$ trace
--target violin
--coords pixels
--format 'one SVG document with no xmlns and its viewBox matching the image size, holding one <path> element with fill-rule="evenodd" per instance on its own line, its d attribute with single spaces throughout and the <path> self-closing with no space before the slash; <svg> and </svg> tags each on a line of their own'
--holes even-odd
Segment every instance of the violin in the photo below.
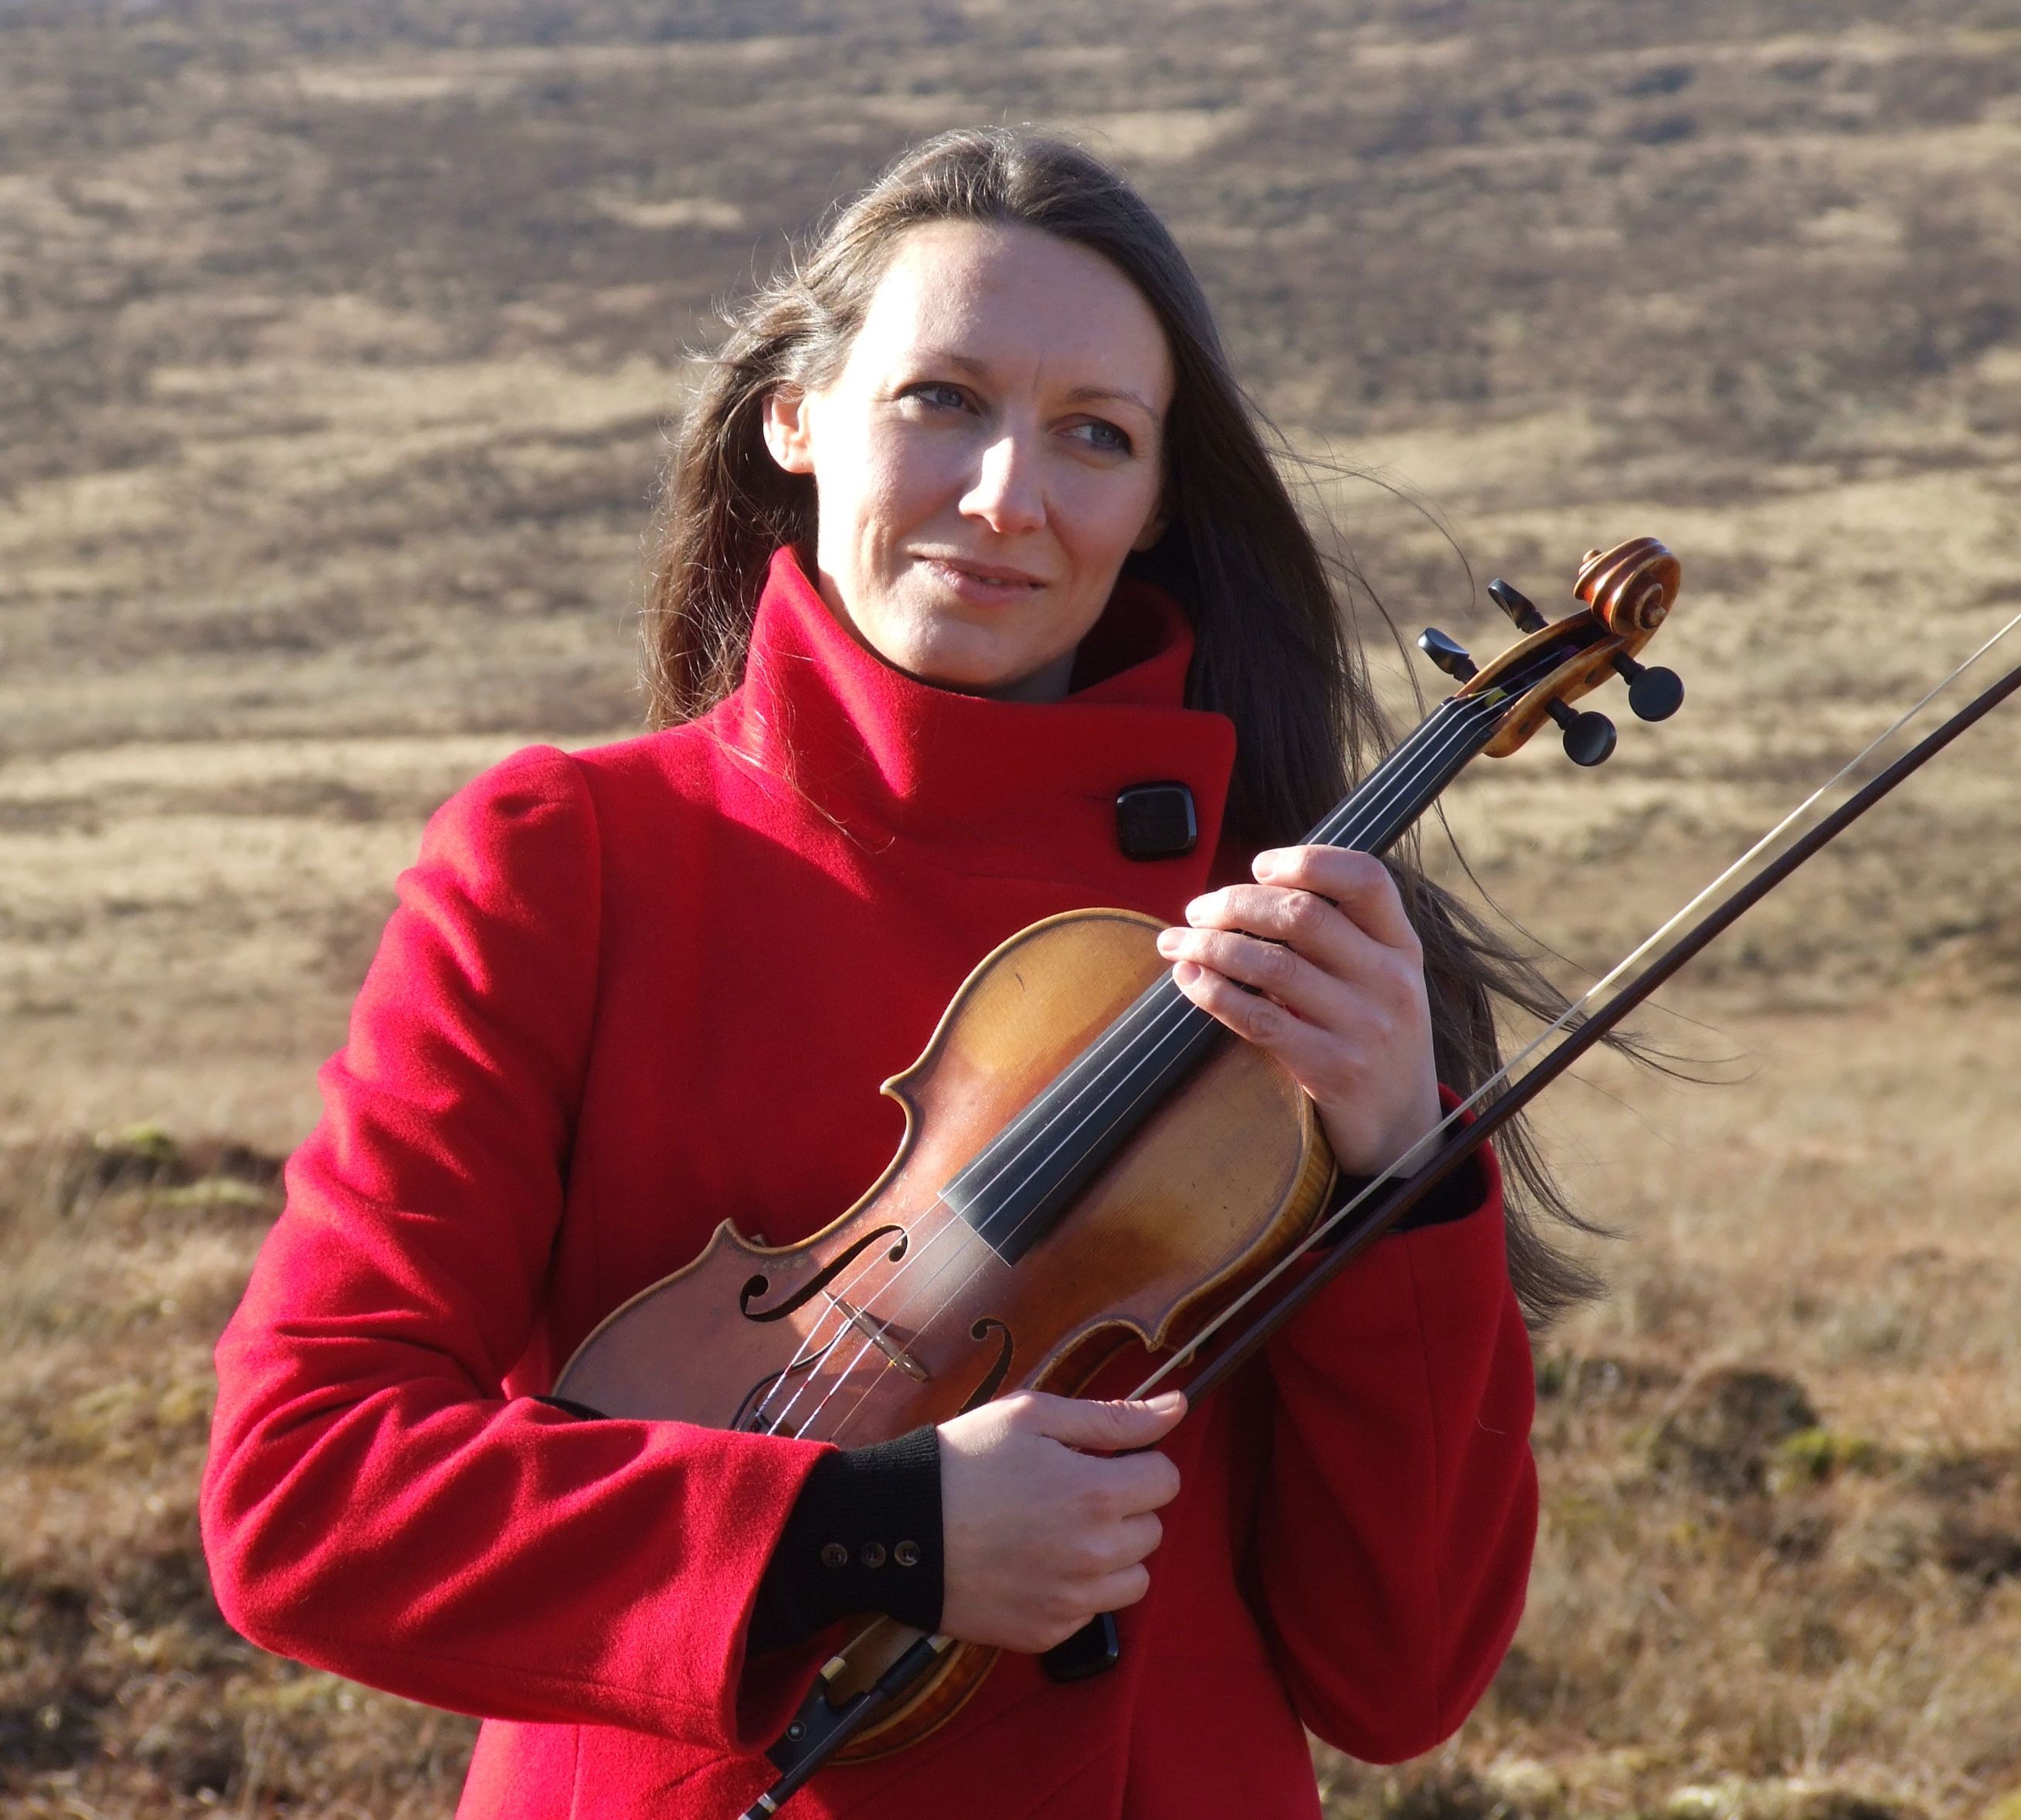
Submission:
<svg viewBox="0 0 2021 1820">
<path fill-rule="evenodd" d="M 613 1311 L 574 1352 L 553 1393 L 603 1414 L 861 1445 L 942 1422 L 1020 1388 L 1076 1393 L 1121 1349 L 1183 1355 L 1218 1313 L 1291 1255 L 1326 1208 L 1337 1173 L 1312 1103 L 1277 1061 L 1233 1036 L 1181 993 L 1156 948 L 1156 919 L 1095 908 L 1051 917 L 1014 934 L 981 961 L 953 997 L 919 1061 L 882 1088 L 904 1108 L 905 1134 L 883 1175 L 849 1211 L 801 1244 L 770 1248 L 722 1224 L 699 1258 Z M 1382 854 L 1477 755 L 1507 756 L 1553 719 L 1574 763 L 1597 765 L 1615 748 L 1612 723 L 1569 704 L 1618 675 L 1639 717 L 1666 719 L 1683 699 L 1675 674 L 1637 661 L 1673 606 L 1681 578 L 1677 558 L 1647 537 L 1586 555 L 1573 587 L 1579 609 L 1553 622 L 1504 582 L 1489 589 L 1523 635 L 1485 668 L 1436 630 L 1418 643 L 1459 685 L 1304 839 Z M 798 1747 L 820 1713 L 853 1715 L 846 1743 L 828 1738 L 818 1760 L 861 1761 L 908 1746 L 944 1723 L 976 1691 L 998 1653 L 872 1618 L 826 1667 L 809 1716 L 772 1753 L 795 1785 L 813 1770 Z"/>
</svg>

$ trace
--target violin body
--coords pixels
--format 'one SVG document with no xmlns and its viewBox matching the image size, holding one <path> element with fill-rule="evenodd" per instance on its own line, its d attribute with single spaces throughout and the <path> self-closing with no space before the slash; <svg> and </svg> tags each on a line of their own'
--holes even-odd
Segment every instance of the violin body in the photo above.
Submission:
<svg viewBox="0 0 2021 1820">
<path fill-rule="evenodd" d="M 905 1108 L 907 1130 L 890 1167 L 855 1207 L 800 1245 L 770 1249 L 723 1224 L 699 1258 L 615 1309 L 583 1342 L 557 1380 L 555 1393 L 614 1417 L 672 1420 L 860 1444 L 888 1440 L 1021 1387 L 1072 1394 L 1120 1349 L 1181 1346 L 1208 1314 L 1295 1246 L 1324 1203 L 1335 1170 L 1311 1102 L 1280 1065 L 1249 1044 L 1219 1046 L 1146 1119 L 1076 1200 L 1070 1224 L 1039 1238 L 1011 1262 L 947 1199 L 944 1190 L 1029 1103 L 1168 968 L 1154 947 L 1160 923 L 1123 910 L 1087 910 L 1048 919 L 1013 936 L 982 961 L 956 993 L 919 1061 L 883 1087 Z M 959 1644 L 944 1653 L 932 1677 L 853 1742 L 840 1760 L 860 1760 L 905 1746 L 945 1720 L 978 1686 L 996 1651 Z M 920 1633 L 879 1618 L 848 1651 L 851 1669 L 834 1694 L 876 1678 Z"/>
<path fill-rule="evenodd" d="M 556 1394 L 606 1414 L 858 1444 L 887 1440 L 1021 1388 L 1074 1394 L 1122 1349 L 1182 1353 L 1222 1310 L 1299 1248 L 1324 1204 L 1336 1170 L 1310 1099 L 1273 1057 L 1229 1034 L 1181 994 L 1156 948 L 1156 921 L 1121 910 L 1084 910 L 1047 919 L 1014 935 L 982 961 L 958 992 L 917 1063 L 883 1087 L 905 1109 L 906 1133 L 885 1174 L 847 1214 L 801 1245 L 774 1249 L 724 1223 L 696 1261 L 619 1307 L 583 1343 L 555 1382 Z M 1383 854 L 1474 755 L 1512 753 L 1549 717 L 1565 727 L 1568 753 L 1588 765 L 1613 749 L 1611 723 L 1566 707 L 1614 675 L 1631 681 L 1631 705 L 1645 719 L 1665 719 L 1682 698 L 1677 679 L 1633 661 L 1670 612 L 1681 580 L 1677 559 L 1654 538 L 1587 553 L 1574 586 L 1582 610 L 1553 623 L 1512 590 L 1499 599 L 1525 636 L 1484 668 L 1440 633 L 1419 642 L 1462 685 L 1305 837 L 1306 841 Z M 978 1687 L 996 1652 L 920 1633 L 878 1618 L 847 1645 L 773 1756 L 787 1772 L 780 1799 L 823 1760 L 859 1760 L 904 1748 L 946 1720 Z M 827 1734 L 810 1742 L 807 1712 Z"/>
</svg>

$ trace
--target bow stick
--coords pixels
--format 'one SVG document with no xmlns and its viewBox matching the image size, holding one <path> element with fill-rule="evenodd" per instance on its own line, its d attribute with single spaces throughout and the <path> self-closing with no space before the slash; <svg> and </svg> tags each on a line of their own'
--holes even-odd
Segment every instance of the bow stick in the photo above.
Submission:
<svg viewBox="0 0 2021 1820">
<path fill-rule="evenodd" d="M 1140 1399 L 1200 1354 L 1203 1347 L 1296 1265 L 1324 1254 L 1183 1385 L 1191 1405 L 1222 1384 L 1327 1283 L 1460 1169 L 1499 1130 L 1705 948 L 1838 835 L 2021 687 L 2021 664 L 2013 667 L 1804 832 L 1589 1012 L 1586 1008 L 1791 827 L 2021 621 L 2017 614 L 1550 1024 L 1522 1050 L 1422 1137 L 1402 1161 L 1418 1159 L 1409 1175 L 1379 1178 L 1319 1225 L 1299 1247 L 1260 1279 L 1130 1394 Z M 876 1682 L 839 1708 L 825 1709 L 818 1737 L 803 1716 L 772 1753 L 785 1774 L 745 1812 L 742 1820 L 767 1820 L 883 1707 L 923 1675 L 953 1640 L 939 1635 L 919 1638 Z M 1553 1038 L 1568 1028 L 1571 1033 L 1509 1085 L 1513 1071 Z"/>
<path fill-rule="evenodd" d="M 1280 1300 L 1287 1305 L 1280 1316 L 1276 1305 L 1185 1386 L 1190 1400 L 1214 1388 L 1328 1279 L 1451 1176 L 1493 1134 L 1726 929 L 1848 826 L 2021 686 L 2021 665 L 2007 672 L 1804 834 L 1730 897 L 1712 908 L 1589 1015 L 1586 1009 L 1786 832 L 2021 621 L 2017 614 L 1615 966 L 1415 1145 L 1393 1172 L 1371 1183 L 1315 1228 L 1302 1245 L 1230 1304 L 1130 1395 L 1140 1399 L 1202 1350 L 1203 1345 L 1291 1269 L 1317 1250 L 1331 1254 Z M 1572 1034 L 1506 1090 L 1513 1072 L 1557 1035 L 1569 1028 Z M 1349 1232 L 1340 1229 L 1372 1202 L 1366 1218 Z"/>
<path fill-rule="evenodd" d="M 1189 1403 L 1208 1393 L 1244 1362 L 1327 1282 L 1460 1169 L 1488 1139 L 1733 923 L 1923 765 L 2021 687 L 2021 665 L 2016 665 L 1886 768 L 1666 948 L 1516 1082 L 1495 1094 L 1510 1073 L 1506 1066 L 1421 1139 L 1409 1156 L 1418 1157 L 1435 1139 L 1444 1139 L 1407 1178 L 1384 1178 L 1371 1185 L 1316 1228 L 1300 1251 L 1295 1252 L 1131 1393 L 1140 1399 L 1200 1350 L 1204 1342 L 1273 1279 L 1316 1249 L 1328 1254 L 1184 1385 Z M 1522 1056 L 1579 1017 L 1580 1010 L 1665 933 L 1661 930 L 1553 1022 Z M 1829 782 L 1665 927 L 1667 930 L 1831 788 Z M 1873 751 L 1871 744 L 1831 781 L 1835 783 Z M 1338 1230 L 1372 1201 L 1361 1220 L 1343 1234 Z"/>
</svg>

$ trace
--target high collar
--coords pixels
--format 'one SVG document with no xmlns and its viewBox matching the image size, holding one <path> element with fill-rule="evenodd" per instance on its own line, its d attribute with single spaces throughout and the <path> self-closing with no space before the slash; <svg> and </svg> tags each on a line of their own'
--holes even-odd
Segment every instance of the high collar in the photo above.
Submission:
<svg viewBox="0 0 2021 1820">
<path fill-rule="evenodd" d="M 937 837 L 985 833 L 992 844 L 1004 839 L 1063 842 L 1069 850 L 1098 838 L 1115 851 L 1114 797 L 1121 788 L 1149 781 L 1182 781 L 1193 791 L 1200 838 L 1190 870 L 1203 868 L 1218 842 L 1235 748 L 1234 726 L 1224 715 L 1182 706 L 1193 634 L 1179 605 L 1162 590 L 1134 579 L 1119 583 L 1102 620 L 1083 644 L 1078 668 L 1094 679 L 1054 704 L 1005 701 L 934 687 L 901 673 L 864 650 L 832 616 L 789 548 L 775 553 L 757 610 L 744 683 L 725 707 L 726 732 L 747 757 L 812 800 L 824 815 L 859 838 L 888 834 Z"/>
</svg>

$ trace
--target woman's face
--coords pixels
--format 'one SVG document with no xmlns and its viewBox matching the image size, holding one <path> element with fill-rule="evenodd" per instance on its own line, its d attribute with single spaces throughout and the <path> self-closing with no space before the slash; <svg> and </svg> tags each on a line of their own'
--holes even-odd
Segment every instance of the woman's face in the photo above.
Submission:
<svg viewBox="0 0 2021 1820">
<path fill-rule="evenodd" d="M 839 374 L 819 391 L 774 394 L 765 419 L 768 446 L 783 468 L 814 476 L 819 506 L 816 565 L 824 599 L 860 642 L 897 668 L 929 682 L 972 693 L 1042 700 L 1064 693 L 1075 648 L 1100 616 L 1127 553 L 1153 542 L 1160 527 L 1163 424 L 1174 384 L 1170 353 L 1157 318 L 1136 287 L 1102 255 L 1025 227 L 941 221 L 909 230 L 893 253 Z"/>
</svg>

